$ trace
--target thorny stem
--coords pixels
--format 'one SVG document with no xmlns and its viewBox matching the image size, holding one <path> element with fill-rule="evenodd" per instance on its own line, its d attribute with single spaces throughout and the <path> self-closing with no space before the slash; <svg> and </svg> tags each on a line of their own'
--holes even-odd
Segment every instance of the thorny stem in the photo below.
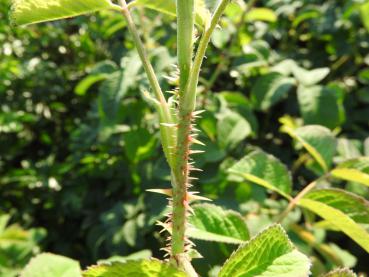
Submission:
<svg viewBox="0 0 369 277">
<path fill-rule="evenodd" d="M 296 197 L 292 199 L 287 207 L 278 218 L 276 222 L 281 223 L 292 210 L 297 206 L 299 201 L 309 192 L 316 187 L 316 186 L 319 182 L 320 181 L 330 176 L 330 174 L 328 173 L 326 173 L 306 186 L 300 193 L 298 193 Z"/>
</svg>

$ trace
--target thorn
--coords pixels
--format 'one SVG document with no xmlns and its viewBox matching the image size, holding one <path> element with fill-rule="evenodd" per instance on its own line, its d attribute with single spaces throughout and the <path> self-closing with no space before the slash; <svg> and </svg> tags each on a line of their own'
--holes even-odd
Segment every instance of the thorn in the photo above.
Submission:
<svg viewBox="0 0 369 277">
<path fill-rule="evenodd" d="M 172 189 L 147 189 L 146 191 L 150 192 L 155 193 L 166 195 L 172 197 L 173 193 L 172 194 Z"/>
<path fill-rule="evenodd" d="M 205 110 L 200 110 L 193 112 L 193 115 L 196 116 L 201 114 L 207 111 Z"/>
<path fill-rule="evenodd" d="M 174 123 L 160 123 L 161 126 L 168 127 L 172 127 L 170 128 L 174 127 L 177 127 L 178 125 Z"/>
<path fill-rule="evenodd" d="M 202 145 L 203 146 L 207 146 L 205 144 L 198 140 L 192 137 L 191 140 L 192 143 L 195 144 Z"/>
<path fill-rule="evenodd" d="M 206 151 L 198 150 L 190 150 L 189 152 L 190 156 L 192 154 L 200 154 L 205 152 Z"/>
</svg>

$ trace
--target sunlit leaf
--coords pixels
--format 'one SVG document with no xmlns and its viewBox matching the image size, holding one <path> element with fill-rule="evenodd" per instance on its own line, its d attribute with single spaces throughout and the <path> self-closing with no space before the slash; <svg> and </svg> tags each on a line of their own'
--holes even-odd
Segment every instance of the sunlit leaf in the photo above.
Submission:
<svg viewBox="0 0 369 277">
<path fill-rule="evenodd" d="M 35 0 L 12 0 L 12 6 L 11 19 L 14 24 L 19 25 L 24 25 L 72 17 L 97 11 L 107 9 L 113 9 L 117 7 L 108 0 Z"/>
<path fill-rule="evenodd" d="M 331 165 L 336 149 L 336 140 L 334 136 L 330 130 L 324 127 L 317 125 L 310 125 L 294 129 L 286 125 L 285 125 L 280 129 L 284 132 L 288 133 L 291 137 L 295 139 L 302 144 L 302 145 L 316 161 L 317 161 L 324 171 L 328 171 Z"/>
<path fill-rule="evenodd" d="M 224 264 L 219 273 L 219 277 L 227 277 L 240 276 L 247 277 L 262 276 L 285 277 L 308 276 L 310 269 L 310 262 L 307 257 L 295 249 L 280 225 L 274 225 L 259 234 L 243 245 L 236 251 L 231 256 Z"/>
<path fill-rule="evenodd" d="M 328 221 L 337 228 L 348 236 L 357 243 L 364 249 L 369 253 L 369 234 L 362 226 L 358 224 L 346 214 L 340 210 L 326 203 L 310 199 L 307 196 L 300 200 L 298 204 L 303 207 L 315 213 L 324 219 Z"/>
<path fill-rule="evenodd" d="M 33 258 L 22 272 L 20 277 L 43 277 L 47 276 L 60 277 L 77 277 L 81 276 L 80 266 L 78 262 L 69 258 L 61 256 L 48 253 L 43 253 Z"/>
<path fill-rule="evenodd" d="M 292 185 L 291 177 L 285 165 L 281 163 L 278 159 L 271 155 L 269 155 L 262 151 L 258 150 L 252 152 L 246 156 L 229 169 L 230 173 L 238 175 L 244 178 L 249 181 L 265 187 L 268 189 L 275 191 L 287 198 L 290 198 L 289 194 L 291 193 Z"/>
<path fill-rule="evenodd" d="M 332 170 L 331 174 L 336 178 L 343 179 L 343 180 L 355 182 L 360 183 L 364 185 L 369 186 L 369 157 L 360 157 L 360 158 L 348 160 L 340 164 L 336 168 Z"/>
<path fill-rule="evenodd" d="M 178 270 L 172 266 L 167 263 L 162 262 L 158 260 L 143 260 L 139 261 L 129 261 L 125 263 L 115 263 L 108 265 L 108 264 L 89 267 L 86 271 L 83 272 L 83 277 L 102 277 L 125 276 L 139 276 L 162 277 L 166 277 L 170 276 L 177 277 L 186 277 L 185 273 Z"/>
<path fill-rule="evenodd" d="M 254 8 L 246 14 L 246 20 L 251 21 L 258 21 L 275 22 L 277 21 L 277 17 L 276 13 L 272 10 L 267 8 Z"/>
<path fill-rule="evenodd" d="M 218 206 L 210 204 L 197 204 L 192 207 L 194 211 L 194 215 L 190 217 L 189 221 L 191 225 L 187 232 L 188 236 L 196 239 L 203 240 L 237 244 L 243 243 L 249 239 L 249 234 L 248 229 L 244 220 L 239 213 L 229 210 L 225 210 Z"/>
</svg>

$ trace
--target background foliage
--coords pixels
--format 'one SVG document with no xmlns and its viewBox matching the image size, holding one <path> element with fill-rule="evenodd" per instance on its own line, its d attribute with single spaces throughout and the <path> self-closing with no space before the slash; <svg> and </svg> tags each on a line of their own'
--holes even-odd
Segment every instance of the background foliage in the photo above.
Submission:
<svg viewBox="0 0 369 277">
<path fill-rule="evenodd" d="M 85 17 L 24 28 L 12 28 L 8 20 L 9 0 L 0 0 L 0 178 L 0 276 L 14 276 L 40 250 L 61 254 L 76 259 L 84 266 L 109 257 L 131 255 L 162 257 L 164 241 L 154 223 L 165 209 L 166 201 L 162 197 L 145 192 L 149 188 L 168 187 L 169 171 L 160 148 L 157 117 L 141 93 L 149 88 L 140 62 L 121 16 L 105 12 Z M 270 195 L 263 189 L 229 174 L 228 169 L 239 159 L 258 148 L 276 156 L 292 170 L 293 190 L 298 191 L 324 171 L 279 129 L 284 124 L 297 126 L 319 124 L 331 129 L 339 139 L 332 153 L 335 162 L 369 154 L 369 2 L 357 0 L 255 0 L 248 3 L 254 8 L 245 10 L 236 5 L 230 6 L 219 30 L 214 34 L 202 74 L 199 105 L 208 110 L 198 124 L 203 142 L 207 145 L 206 151 L 195 160 L 202 170 L 195 188 L 218 204 L 241 212 L 252 234 L 271 223 L 287 203 L 274 194 Z M 368 272 L 367 253 L 344 235 L 319 228 L 310 228 L 314 241 L 293 223 L 288 231 L 294 243 L 304 252 L 313 257 L 315 272 L 321 272 L 338 265 L 352 267 L 357 271 Z M 134 19 L 142 25 L 142 33 L 163 86 L 170 91 L 176 84 L 175 78 L 165 78 L 175 73 L 175 25 L 172 17 L 158 14 L 154 11 L 138 8 Z M 200 259 L 194 262 L 203 274 L 222 263 L 236 247 L 223 244 L 196 242 L 201 254 L 207 258 L 207 263 Z M 353 183 L 338 185 L 369 199 L 368 188 Z M 289 217 L 289 222 L 298 223 L 302 215 L 297 209 Z M 334 252 L 333 256 L 324 255 L 323 246 Z"/>
</svg>

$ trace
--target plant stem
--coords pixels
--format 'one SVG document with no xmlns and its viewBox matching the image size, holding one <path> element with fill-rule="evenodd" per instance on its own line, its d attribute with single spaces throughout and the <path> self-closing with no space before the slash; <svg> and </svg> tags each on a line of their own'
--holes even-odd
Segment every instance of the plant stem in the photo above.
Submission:
<svg viewBox="0 0 369 277">
<path fill-rule="evenodd" d="M 151 64 L 140 36 L 132 17 L 129 11 L 128 6 L 125 0 L 119 0 L 119 4 L 121 8 L 121 11 L 127 22 L 129 31 L 132 34 L 134 43 L 139 55 L 150 84 L 150 85 L 154 92 L 155 97 L 158 102 L 157 108 L 160 116 L 160 123 L 173 124 L 174 121 L 167 102 L 165 98 L 153 68 Z M 173 142 L 174 135 L 173 128 L 168 128 L 161 126 L 160 130 L 161 132 L 161 138 L 163 146 L 164 151 L 169 164 L 172 165 L 173 161 L 172 157 L 171 148 L 174 147 Z"/>
<path fill-rule="evenodd" d="M 218 5 L 214 13 L 208 26 L 205 26 L 205 29 L 200 41 L 198 49 L 196 54 L 188 83 L 186 92 L 183 96 L 183 101 L 182 113 L 186 114 L 193 111 L 195 109 L 196 97 L 196 93 L 201 67 L 205 56 L 206 50 L 210 41 L 211 36 L 219 21 L 227 5 L 230 0 L 222 0 Z"/>
<path fill-rule="evenodd" d="M 292 199 L 287 207 L 278 218 L 276 222 L 281 223 L 292 210 L 297 206 L 299 201 L 309 192 L 316 187 L 316 186 L 319 182 L 320 181 L 328 177 L 329 177 L 330 173 L 326 173 L 306 186 L 300 193 L 298 193 L 296 197 Z"/>
</svg>

